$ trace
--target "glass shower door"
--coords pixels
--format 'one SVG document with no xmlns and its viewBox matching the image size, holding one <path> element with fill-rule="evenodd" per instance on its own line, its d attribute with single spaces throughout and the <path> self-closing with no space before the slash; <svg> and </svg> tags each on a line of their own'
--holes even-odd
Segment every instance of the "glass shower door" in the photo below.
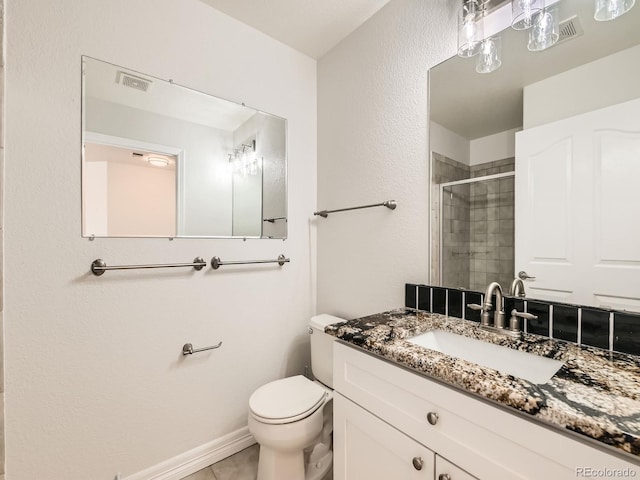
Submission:
<svg viewBox="0 0 640 480">
<path fill-rule="evenodd" d="M 513 172 L 464 180 L 441 185 L 441 238 L 440 245 L 441 285 L 449 287 L 458 287 L 480 291 L 484 290 L 490 282 L 496 281 L 505 286 L 510 285 L 514 274 L 514 179 Z"/>
</svg>

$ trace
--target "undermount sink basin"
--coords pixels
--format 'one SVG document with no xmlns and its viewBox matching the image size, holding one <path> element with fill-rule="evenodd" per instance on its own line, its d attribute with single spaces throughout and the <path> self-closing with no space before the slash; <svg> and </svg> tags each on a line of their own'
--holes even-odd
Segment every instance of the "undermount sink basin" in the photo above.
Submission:
<svg viewBox="0 0 640 480">
<path fill-rule="evenodd" d="M 407 340 L 411 343 L 455 357 L 489 368 L 524 379 L 536 384 L 543 384 L 549 381 L 560 368 L 563 362 L 475 339 L 440 330 L 432 330 Z"/>
</svg>

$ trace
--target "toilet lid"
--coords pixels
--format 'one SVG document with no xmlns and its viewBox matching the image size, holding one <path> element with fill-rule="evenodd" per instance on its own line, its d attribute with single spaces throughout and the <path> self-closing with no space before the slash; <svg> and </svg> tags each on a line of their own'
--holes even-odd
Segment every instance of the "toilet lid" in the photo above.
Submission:
<svg viewBox="0 0 640 480">
<path fill-rule="evenodd" d="M 249 407 L 253 414 L 268 421 L 299 419 L 304 418 L 314 412 L 323 402 L 327 392 L 325 389 L 303 376 L 299 375 L 271 382 L 258 388 L 251 396 L 249 400 Z"/>
</svg>

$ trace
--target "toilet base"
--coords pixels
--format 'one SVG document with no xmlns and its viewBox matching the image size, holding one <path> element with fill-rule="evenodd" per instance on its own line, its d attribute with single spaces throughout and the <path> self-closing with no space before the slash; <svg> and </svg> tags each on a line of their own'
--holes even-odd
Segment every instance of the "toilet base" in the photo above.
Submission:
<svg viewBox="0 0 640 480">
<path fill-rule="evenodd" d="M 260 446 L 260 457 L 258 467 L 257 480 L 323 480 L 333 466 L 333 451 L 326 452 L 322 457 L 315 459 L 306 465 L 304 463 L 304 454 L 301 452 L 289 452 L 275 451 L 266 447 Z"/>
<path fill-rule="evenodd" d="M 289 452 L 277 451 L 261 445 L 260 450 L 258 468 L 257 480 L 305 480 L 304 456 L 302 451 L 295 451 Z"/>
<path fill-rule="evenodd" d="M 309 463 L 306 469 L 305 480 L 320 480 L 324 479 L 328 472 L 332 469 L 333 463 L 333 451 L 328 451 L 324 456 L 314 462 L 313 464 Z"/>
</svg>

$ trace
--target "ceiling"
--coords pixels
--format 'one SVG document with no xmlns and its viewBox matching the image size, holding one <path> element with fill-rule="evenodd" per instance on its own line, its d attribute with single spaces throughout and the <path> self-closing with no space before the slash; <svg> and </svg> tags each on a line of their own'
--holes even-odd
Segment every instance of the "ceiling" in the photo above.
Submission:
<svg viewBox="0 0 640 480">
<path fill-rule="evenodd" d="M 528 32 L 506 28 L 502 34 L 502 66 L 493 73 L 479 74 L 475 72 L 475 58 L 453 57 L 430 70 L 430 116 L 432 120 L 470 140 L 512 129 L 522 127 L 523 111 L 523 87 L 562 72 L 636 45 L 640 44 L 640 6 L 631 9 L 628 13 L 613 21 L 597 23 L 593 18 L 594 2 L 583 0 L 562 0 L 557 4 L 560 22 L 576 15 L 585 33 L 570 39 L 541 52 L 531 52 L 527 51 Z"/>
<path fill-rule="evenodd" d="M 203 125 L 230 132 L 234 131 L 256 113 L 254 109 L 210 95 L 206 94 L 138 72 L 88 57 L 83 57 L 83 95 L 85 99 L 93 98 L 165 116 Z M 124 75 L 142 80 L 149 84 L 145 92 L 125 86 Z"/>
<path fill-rule="evenodd" d="M 200 0 L 205 3 L 295 49 L 315 59 L 320 58 L 355 30 L 391 0 Z"/>
</svg>

